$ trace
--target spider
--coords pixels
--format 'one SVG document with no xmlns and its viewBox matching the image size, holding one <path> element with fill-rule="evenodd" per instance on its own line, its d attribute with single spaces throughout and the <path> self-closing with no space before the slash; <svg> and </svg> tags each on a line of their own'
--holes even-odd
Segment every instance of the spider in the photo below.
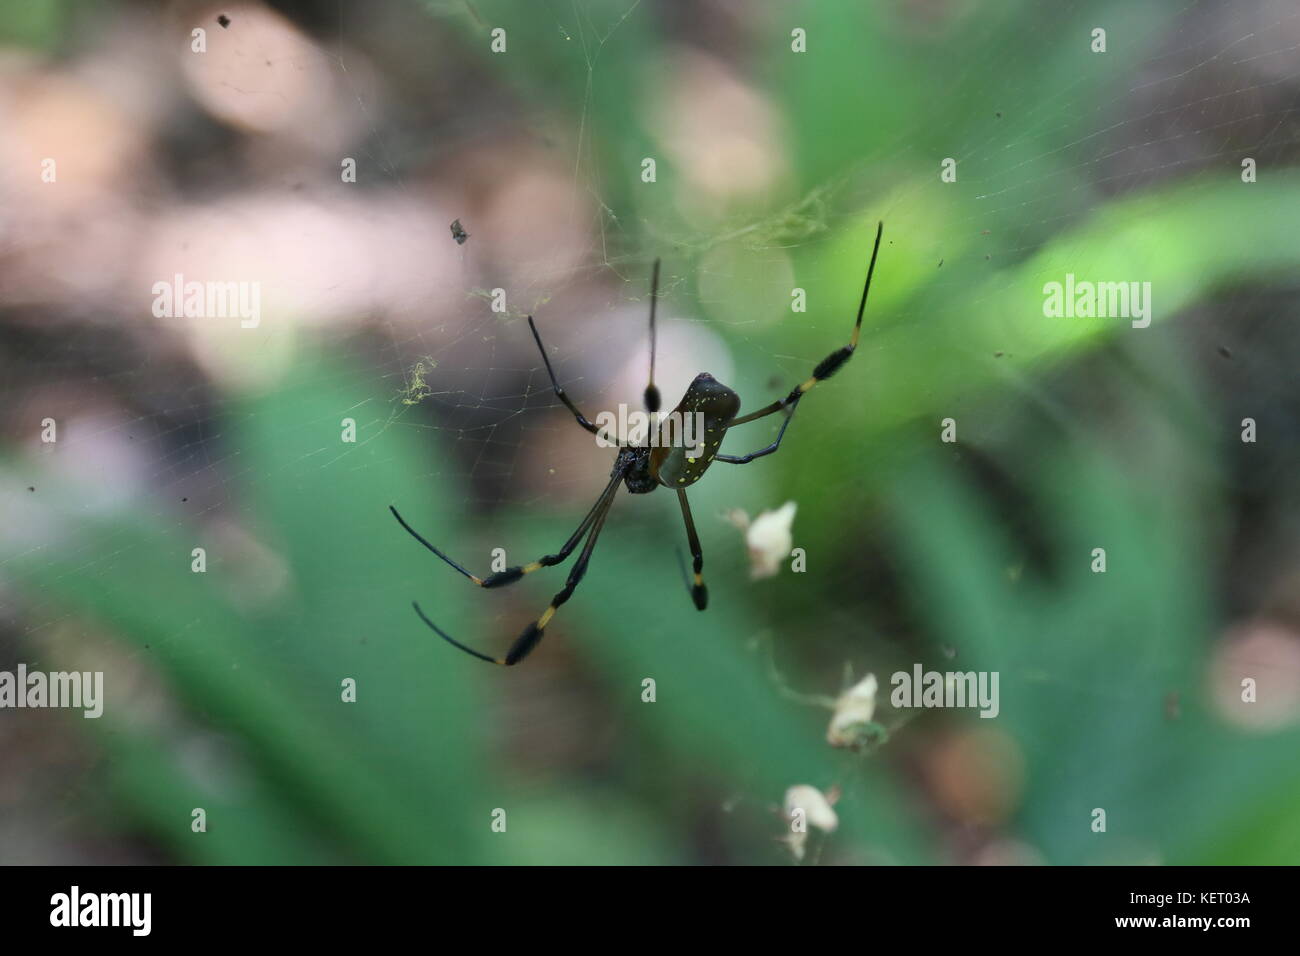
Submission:
<svg viewBox="0 0 1300 956">
<path fill-rule="evenodd" d="M 713 462 L 742 465 L 777 451 L 800 400 L 818 383 L 832 377 L 852 356 L 858 343 L 864 311 L 883 232 L 883 222 L 877 230 L 855 324 L 848 344 L 831 353 L 816 366 L 811 376 L 785 397 L 743 417 L 736 417 L 741 403 L 738 395 L 707 372 L 695 376 L 669 422 L 683 420 L 687 414 L 702 413 L 704 426 L 703 447 L 648 440 L 640 444 L 620 444 L 609 481 L 585 517 L 559 551 L 532 562 L 478 577 L 437 548 L 409 525 L 393 505 L 389 508 L 402 527 L 426 548 L 477 586 L 490 589 L 509 585 L 538 570 L 563 563 L 586 537 L 578 558 L 561 591 L 555 594 L 546 610 L 524 630 L 502 658 L 491 657 L 452 638 L 423 612 L 417 601 L 411 604 L 422 621 L 449 644 L 481 660 L 504 666 L 516 665 L 535 649 L 558 608 L 567 602 L 584 576 L 621 481 L 632 495 L 649 493 L 662 486 L 677 492 L 694 567 L 693 583 L 688 584 L 694 605 L 703 612 L 709 595 L 703 579 L 703 554 L 685 489 L 700 479 Z M 757 451 L 739 457 L 717 452 L 728 429 L 780 412 L 786 415 L 774 442 Z M 660 409 L 660 395 L 654 379 L 659 260 L 654 262 L 650 296 L 650 375 L 643 399 L 648 412 L 654 414 Z M 599 437 L 604 437 L 559 384 L 531 315 L 528 322 L 555 394 L 583 429 Z"/>
</svg>

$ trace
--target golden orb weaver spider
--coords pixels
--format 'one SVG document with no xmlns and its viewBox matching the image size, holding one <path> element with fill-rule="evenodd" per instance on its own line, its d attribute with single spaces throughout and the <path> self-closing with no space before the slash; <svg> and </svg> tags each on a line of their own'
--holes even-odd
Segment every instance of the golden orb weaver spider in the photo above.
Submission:
<svg viewBox="0 0 1300 956">
<path fill-rule="evenodd" d="M 391 504 L 390 509 L 400 525 L 422 545 L 476 585 L 487 589 L 508 585 L 533 572 L 565 561 L 586 536 L 579 556 L 564 585 L 539 618 L 529 624 L 503 658 L 495 658 L 471 648 L 449 636 L 423 612 L 417 601 L 411 604 L 422 621 L 449 644 L 479 659 L 503 666 L 514 666 L 535 649 L 557 609 L 569 599 L 584 576 L 621 481 L 630 494 L 646 494 L 662 486 L 676 490 L 693 559 L 694 579 L 689 591 L 698 610 L 707 607 L 707 590 L 703 580 L 703 553 L 684 489 L 700 479 L 712 463 L 744 464 L 777 451 L 801 398 L 818 383 L 829 378 L 847 362 L 857 347 L 867 298 L 883 233 L 883 224 L 879 222 L 851 341 L 822 360 L 809 378 L 793 389 L 787 396 L 743 417 L 735 417 L 741 405 L 739 395 L 707 373 L 696 375 L 669 421 L 682 421 L 687 414 L 701 413 L 704 421 L 704 450 L 687 457 L 695 449 L 670 440 L 620 446 L 609 482 L 585 517 L 558 552 L 482 577 L 474 575 L 417 533 Z M 784 411 L 785 419 L 774 442 L 755 452 L 735 457 L 717 453 L 722 440 L 731 428 Z M 648 412 L 657 413 L 661 403 L 654 377 L 659 261 L 655 260 L 650 292 L 650 376 L 643 398 Z M 600 431 L 579 409 L 558 382 L 531 315 L 528 322 L 555 394 L 584 429 L 600 437 Z"/>
</svg>

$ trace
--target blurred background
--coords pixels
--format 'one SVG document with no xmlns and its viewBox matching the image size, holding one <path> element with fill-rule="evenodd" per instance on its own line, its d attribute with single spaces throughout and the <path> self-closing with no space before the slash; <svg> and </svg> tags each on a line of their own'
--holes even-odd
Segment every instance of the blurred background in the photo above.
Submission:
<svg viewBox="0 0 1300 956">
<path fill-rule="evenodd" d="M 0 710 L 0 863 L 1201 864 L 1300 861 L 1300 537 L 1297 532 L 1300 11 L 1280 0 L 1223 3 L 644 0 L 211 3 L 31 1 L 0 15 L 0 669 L 104 671 L 105 716 L 62 710 Z M 650 262 L 662 256 L 658 381 L 670 408 L 696 371 L 712 371 L 755 409 L 785 394 L 850 333 L 876 220 L 886 231 L 857 357 L 804 400 L 779 452 L 743 467 L 717 465 L 690 491 L 712 599 L 703 615 L 690 604 L 677 559 L 686 542 L 674 495 L 619 496 L 585 580 L 524 665 L 494 669 L 445 646 L 415 618 L 412 598 L 463 642 L 499 655 L 564 582 L 557 568 L 491 594 L 474 588 L 401 531 L 387 505 L 480 575 L 500 547 L 513 565 L 557 549 L 605 485 L 612 461 L 555 401 L 523 317 L 535 314 L 561 381 L 588 414 L 638 404 L 645 379 Z M 889 675 L 914 668 L 1000 673 L 1000 715 L 892 708 Z M 1078 279 L 1152 282 L 1153 323 L 1043 316 L 1043 284 Z M 153 288 L 174 278 L 258 283 L 261 320 L 156 315 Z M 735 511 L 753 517 L 791 502 L 806 569 L 757 577 Z M 780 807 L 796 785 L 833 799 L 837 824 L 793 843 Z M 723 450 L 737 456 L 773 440 L 777 419 L 732 432 Z M 870 674 L 880 690 L 851 697 L 853 724 L 827 737 L 837 698 Z"/>
</svg>

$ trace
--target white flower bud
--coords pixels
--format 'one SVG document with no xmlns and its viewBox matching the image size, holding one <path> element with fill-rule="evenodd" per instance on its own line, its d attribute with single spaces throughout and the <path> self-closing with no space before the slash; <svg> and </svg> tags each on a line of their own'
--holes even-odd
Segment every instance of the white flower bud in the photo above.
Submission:
<svg viewBox="0 0 1300 956">
<path fill-rule="evenodd" d="M 840 695 L 835 704 L 834 711 L 827 732 L 827 741 L 830 745 L 838 747 L 850 746 L 857 742 L 859 729 L 873 720 L 878 684 L 875 674 L 867 674 L 861 681 Z"/>
<path fill-rule="evenodd" d="M 787 818 L 792 818 L 796 810 L 802 810 L 808 825 L 828 833 L 834 831 L 838 825 L 838 818 L 827 796 L 811 785 L 796 785 L 786 790 L 784 806 Z"/>
<path fill-rule="evenodd" d="M 746 542 L 751 565 L 751 579 L 761 579 L 771 577 L 777 574 L 783 562 L 790 556 L 793 544 L 792 525 L 797 508 L 796 502 L 789 501 L 774 511 L 764 511 L 754 518 L 746 530 Z"/>
</svg>

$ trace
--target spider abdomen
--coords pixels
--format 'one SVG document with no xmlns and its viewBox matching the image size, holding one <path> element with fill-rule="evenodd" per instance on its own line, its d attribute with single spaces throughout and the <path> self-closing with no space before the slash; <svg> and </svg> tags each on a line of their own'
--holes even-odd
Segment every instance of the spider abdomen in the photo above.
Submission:
<svg viewBox="0 0 1300 956">
<path fill-rule="evenodd" d="M 658 444 L 649 451 L 649 472 L 658 483 L 669 488 L 685 488 L 699 480 L 714 460 L 730 421 L 736 416 L 741 404 L 739 396 L 708 373 L 700 373 L 692 382 L 680 403 L 666 419 L 658 434 Z"/>
</svg>

